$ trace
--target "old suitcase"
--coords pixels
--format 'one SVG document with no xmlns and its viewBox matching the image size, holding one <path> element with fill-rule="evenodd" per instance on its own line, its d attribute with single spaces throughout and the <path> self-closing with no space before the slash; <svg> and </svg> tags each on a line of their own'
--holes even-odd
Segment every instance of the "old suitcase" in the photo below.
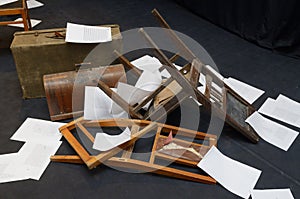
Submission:
<svg viewBox="0 0 300 199">
<path fill-rule="evenodd" d="M 118 82 L 126 82 L 126 76 L 125 71 L 123 65 L 119 64 L 105 67 L 92 68 L 88 69 L 83 69 L 78 72 L 72 71 L 65 72 L 45 75 L 43 77 L 44 86 L 49 110 L 51 121 L 71 118 L 74 116 L 78 116 L 82 115 L 83 111 L 84 103 L 84 86 L 97 86 L 97 80 L 101 80 L 111 87 L 115 87 Z"/>
<path fill-rule="evenodd" d="M 45 96 L 42 79 L 43 75 L 74 70 L 75 68 L 75 64 L 82 63 L 91 50 L 97 46 L 97 50 L 99 50 L 98 56 L 90 58 L 94 65 L 101 66 L 106 65 L 110 65 L 113 59 L 114 59 L 113 50 L 122 50 L 122 39 L 118 25 L 104 25 L 112 28 L 113 41 L 99 44 L 88 44 L 66 43 L 64 39 L 65 32 L 65 28 L 55 29 L 39 30 L 23 32 L 18 32 L 14 34 L 14 38 L 12 42 L 11 47 L 17 71 L 23 94 L 23 98 L 30 98 L 43 97 Z"/>
</svg>

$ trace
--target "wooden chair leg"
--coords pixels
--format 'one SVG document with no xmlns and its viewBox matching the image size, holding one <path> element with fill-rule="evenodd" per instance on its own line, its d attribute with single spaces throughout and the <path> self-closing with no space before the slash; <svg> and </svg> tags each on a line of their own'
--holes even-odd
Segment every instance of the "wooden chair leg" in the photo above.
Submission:
<svg viewBox="0 0 300 199">
<path fill-rule="evenodd" d="M 29 27 L 26 14 L 26 11 L 23 11 L 22 14 L 22 18 L 24 26 L 24 30 L 27 31 L 29 30 Z"/>
</svg>

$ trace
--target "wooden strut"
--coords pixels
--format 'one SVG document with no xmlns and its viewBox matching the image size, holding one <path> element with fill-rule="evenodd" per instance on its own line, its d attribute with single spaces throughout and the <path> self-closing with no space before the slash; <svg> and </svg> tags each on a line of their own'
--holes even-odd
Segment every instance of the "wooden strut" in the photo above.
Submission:
<svg viewBox="0 0 300 199">
<path fill-rule="evenodd" d="M 86 164 L 89 169 L 96 168 L 99 164 L 104 163 L 109 166 L 133 169 L 141 171 L 157 173 L 158 174 L 181 179 L 211 184 L 215 184 L 216 182 L 213 178 L 196 172 L 195 173 L 181 169 L 177 169 L 155 163 L 156 158 L 160 159 L 177 162 L 175 163 L 195 168 L 199 160 L 196 161 L 192 159 L 189 160 L 168 155 L 161 153 L 158 147 L 161 139 L 165 139 L 167 137 L 161 134 L 167 134 L 171 132 L 179 137 L 183 136 L 193 138 L 199 140 L 205 140 L 209 143 L 207 145 L 194 143 L 193 142 L 185 141 L 175 137 L 173 142 L 182 143 L 187 146 L 196 147 L 202 147 L 207 152 L 211 146 L 216 146 L 217 142 L 217 137 L 213 135 L 173 126 L 160 123 L 143 120 L 123 119 L 113 119 L 89 121 L 80 118 L 60 128 L 62 134 L 78 155 L 56 155 L 51 157 L 51 161 L 78 164 Z M 77 139 L 73 136 L 71 132 L 77 126 L 81 128 L 83 135 L 87 136 L 93 144 L 94 139 L 90 138 L 91 134 L 86 129 L 100 126 L 103 127 L 131 127 L 132 136 L 130 141 L 124 143 L 108 151 L 102 152 L 96 155 L 90 155 Z M 150 161 L 143 161 L 131 158 L 132 152 L 136 141 L 137 141 L 144 135 L 153 130 L 156 131 L 154 142 L 151 153 Z M 115 157 L 120 152 L 122 152 L 121 157 Z M 183 155 L 189 152 L 184 152 Z"/>
</svg>

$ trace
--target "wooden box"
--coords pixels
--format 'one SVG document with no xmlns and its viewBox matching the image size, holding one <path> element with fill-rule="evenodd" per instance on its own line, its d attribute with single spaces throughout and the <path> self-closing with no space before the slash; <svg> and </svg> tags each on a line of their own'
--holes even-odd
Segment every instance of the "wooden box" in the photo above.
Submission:
<svg viewBox="0 0 300 199">
<path fill-rule="evenodd" d="M 42 79 L 43 75 L 55 73 L 75 70 L 75 65 L 84 62 L 87 55 L 97 46 L 97 56 L 90 56 L 89 60 L 93 65 L 100 66 L 110 65 L 114 58 L 113 51 L 115 50 L 122 51 L 122 39 L 118 25 L 104 25 L 112 28 L 113 41 L 109 42 L 97 44 L 88 44 L 66 43 L 64 38 L 59 36 L 65 35 L 66 28 L 29 31 L 25 32 L 18 32 L 14 34 L 14 38 L 10 47 L 13 55 L 17 71 L 23 94 L 23 98 L 31 98 L 44 97 L 45 95 Z"/>
</svg>

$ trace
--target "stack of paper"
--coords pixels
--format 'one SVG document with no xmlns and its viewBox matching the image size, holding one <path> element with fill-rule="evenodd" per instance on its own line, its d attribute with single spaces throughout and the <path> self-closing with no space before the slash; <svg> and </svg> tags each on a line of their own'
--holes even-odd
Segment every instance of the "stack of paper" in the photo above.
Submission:
<svg viewBox="0 0 300 199">
<path fill-rule="evenodd" d="M 111 28 L 109 27 L 103 27 L 91 26 L 75 24 L 71 23 L 67 23 L 66 33 L 66 37 L 65 41 L 67 42 L 78 43 L 99 43 L 112 41 Z"/>
<path fill-rule="evenodd" d="M 60 141 L 61 135 L 58 128 L 65 124 L 63 123 L 53 122 L 30 118 L 27 118 L 21 126 L 11 138 L 13 140 L 25 142 L 25 143 L 19 151 L 18 153 L 14 153 L 2 155 L 0 155 L 0 183 L 2 183 L 20 180 L 31 179 L 39 180 L 45 170 L 50 162 L 50 156 L 55 154 L 62 142 Z"/>
</svg>

